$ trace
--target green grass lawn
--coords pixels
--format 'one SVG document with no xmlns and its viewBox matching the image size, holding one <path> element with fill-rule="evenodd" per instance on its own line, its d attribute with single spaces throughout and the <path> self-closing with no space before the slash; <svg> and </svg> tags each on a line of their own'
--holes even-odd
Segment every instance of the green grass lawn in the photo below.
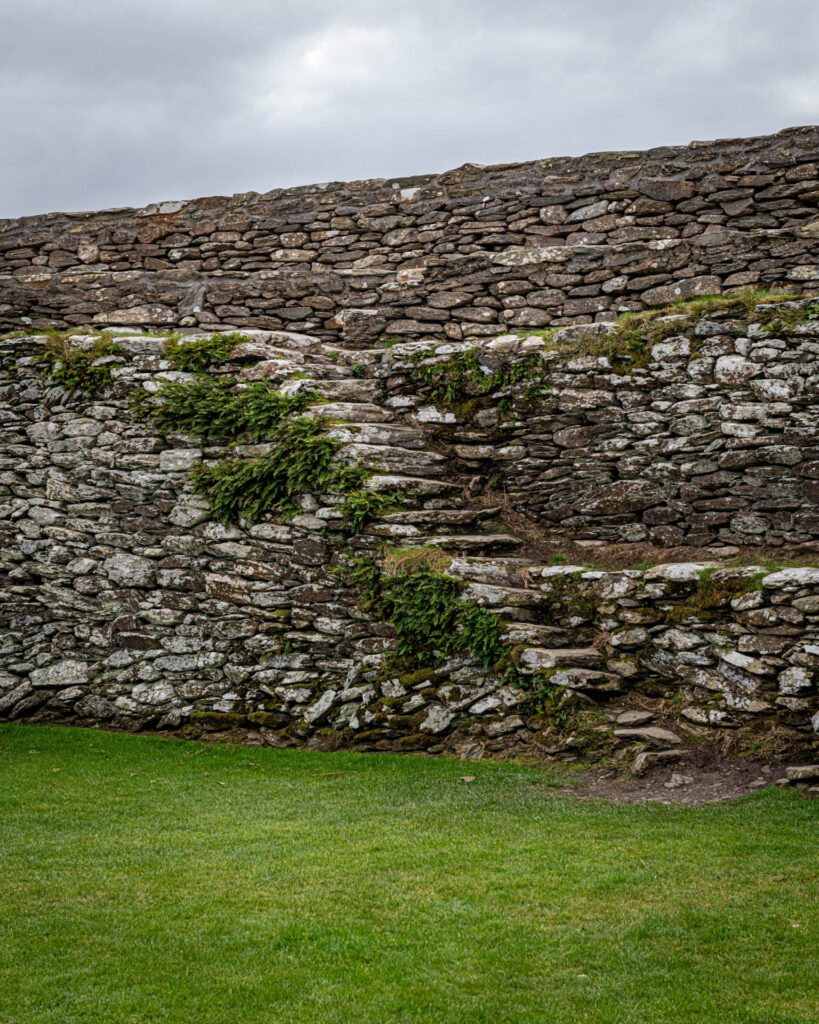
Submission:
<svg viewBox="0 0 819 1024">
<path fill-rule="evenodd" d="M 554 796 L 548 774 L 526 767 L 383 755 L 327 754 L 212 746 L 78 729 L 8 725 L 0 728 L 0 1024 L 258 1024 L 500 1024 L 667 1024 L 786 1024 L 817 1021 L 817 803 L 771 790 L 734 803 L 696 808 L 620 807 Z"/>
</svg>

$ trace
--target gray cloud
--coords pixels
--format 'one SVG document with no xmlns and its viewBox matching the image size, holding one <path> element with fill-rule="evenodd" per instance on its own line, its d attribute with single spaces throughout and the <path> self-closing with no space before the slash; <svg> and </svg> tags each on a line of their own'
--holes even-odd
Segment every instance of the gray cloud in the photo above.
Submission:
<svg viewBox="0 0 819 1024">
<path fill-rule="evenodd" d="M 442 170 L 470 161 L 492 163 L 609 149 L 631 149 L 725 136 L 761 134 L 819 120 L 819 6 L 812 0 L 724 0 L 420 0 L 400 6 L 381 0 L 109 0 L 2 0 L 0 7 L 0 217 L 60 209 L 88 209 L 340 179 L 403 175 Z"/>
</svg>

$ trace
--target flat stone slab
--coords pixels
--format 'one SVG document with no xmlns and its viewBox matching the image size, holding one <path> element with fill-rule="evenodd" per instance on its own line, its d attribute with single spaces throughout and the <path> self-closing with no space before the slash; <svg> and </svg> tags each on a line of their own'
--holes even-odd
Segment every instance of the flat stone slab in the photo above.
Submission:
<svg viewBox="0 0 819 1024">
<path fill-rule="evenodd" d="M 519 667 L 522 673 L 531 673 L 541 669 L 568 667 L 595 667 L 601 662 L 602 657 L 599 651 L 594 648 L 558 648 L 554 649 L 528 648 L 521 653 Z"/>
<path fill-rule="evenodd" d="M 639 777 L 646 773 L 652 765 L 671 762 L 679 760 L 682 755 L 682 751 L 676 750 L 667 750 L 665 751 L 645 751 L 636 756 L 631 768 L 632 774 Z"/>
<path fill-rule="evenodd" d="M 629 710 L 617 715 L 616 723 L 621 726 L 637 726 L 642 725 L 650 721 L 655 717 L 653 713 L 648 711 L 633 710 Z"/>
<path fill-rule="evenodd" d="M 762 578 L 762 586 L 770 589 L 794 586 L 807 586 L 819 583 L 819 568 L 803 567 L 795 567 L 780 570 Z"/>
<path fill-rule="evenodd" d="M 683 742 L 681 738 L 669 730 L 656 726 L 650 726 L 642 728 L 622 729 L 614 729 L 615 738 L 628 739 L 643 740 L 651 742 L 679 744 Z"/>
<path fill-rule="evenodd" d="M 812 765 L 792 766 L 786 767 L 786 777 L 791 781 L 801 781 L 819 778 L 819 764 Z"/>
</svg>

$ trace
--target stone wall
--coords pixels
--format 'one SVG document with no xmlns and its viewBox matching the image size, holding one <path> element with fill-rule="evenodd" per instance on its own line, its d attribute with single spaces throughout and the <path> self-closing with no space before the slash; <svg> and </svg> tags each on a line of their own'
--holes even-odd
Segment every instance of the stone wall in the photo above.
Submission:
<svg viewBox="0 0 819 1024">
<path fill-rule="evenodd" d="M 463 355 L 464 343 L 417 343 L 353 351 L 300 334 L 260 332 L 238 345 L 216 376 L 276 382 L 284 394 L 317 393 L 307 415 L 325 418 L 342 462 L 371 468 L 367 489 L 404 493 L 397 508 L 374 517 L 354 537 L 341 539 L 338 494 L 305 494 L 297 515 L 227 526 L 214 521 L 187 481 L 191 466 L 220 457 L 220 449 L 179 433 L 158 434 L 132 418 L 128 404 L 136 386 L 155 387 L 158 376 L 189 380 L 168 363 L 162 338 L 120 334 L 109 387 L 91 399 L 41 378 L 43 337 L 2 341 L 0 485 L 0 715 L 16 718 L 100 721 L 126 728 L 169 728 L 230 735 L 272 745 L 481 752 L 661 748 L 669 758 L 711 729 L 782 730 L 794 745 L 819 733 L 819 568 L 721 567 L 719 560 L 619 570 L 544 564 L 504 519 L 506 505 L 590 539 L 676 529 L 688 538 L 726 542 L 747 536 L 782 545 L 816 536 L 817 322 L 810 300 L 781 306 L 792 322 L 780 331 L 742 329 L 731 311 L 705 315 L 686 333 L 661 342 L 643 369 L 613 368 L 606 354 L 567 355 L 576 327 L 548 339 L 516 336 L 473 342 L 485 372 L 539 355 L 548 389 L 532 398 L 526 379 L 455 410 L 431 398 L 422 367 Z M 464 582 L 463 596 L 500 616 L 513 652 L 511 665 L 489 671 L 469 656 L 387 670 L 396 629 L 362 610 L 358 593 L 333 571 L 344 552 L 374 554 L 384 547 L 443 551 L 443 569 Z M 245 443 L 230 450 L 240 458 L 263 454 L 269 445 Z M 602 327 L 585 331 L 587 344 L 604 342 Z M 80 335 L 68 343 L 82 349 L 94 340 Z"/>
<path fill-rule="evenodd" d="M 230 326 L 317 332 L 365 346 L 380 335 L 407 337 L 440 334 L 452 339 L 495 336 L 502 329 L 612 320 L 621 312 L 752 284 L 787 283 L 792 291 L 818 279 L 819 128 L 805 126 L 766 137 L 666 147 L 641 153 L 606 153 L 490 167 L 469 164 L 438 176 L 319 185 L 91 213 L 59 214 L 0 221 L 0 327 L 128 324 L 215 328 Z"/>
<path fill-rule="evenodd" d="M 489 477 L 511 505 L 550 532 L 601 541 L 648 542 L 659 546 L 762 545 L 777 547 L 819 542 L 819 299 L 806 299 L 801 307 L 816 310 L 807 321 L 775 330 L 761 323 L 748 323 L 741 308 L 704 314 L 695 324 L 681 314 L 673 335 L 651 347 L 652 361 L 643 367 L 629 367 L 600 353 L 567 357 L 561 350 L 580 335 L 579 347 L 604 350 L 615 329 L 606 324 L 561 328 L 547 339 L 507 334 L 491 341 L 438 344 L 416 343 L 358 354 L 407 417 L 433 426 L 467 472 Z M 504 418 L 491 397 L 473 401 L 465 413 L 450 410 L 444 419 L 428 409 L 429 393 L 417 371 L 437 360 L 454 358 L 477 347 L 487 373 L 504 361 L 540 355 L 546 367 L 547 392 L 534 403 L 521 402 Z"/>
</svg>

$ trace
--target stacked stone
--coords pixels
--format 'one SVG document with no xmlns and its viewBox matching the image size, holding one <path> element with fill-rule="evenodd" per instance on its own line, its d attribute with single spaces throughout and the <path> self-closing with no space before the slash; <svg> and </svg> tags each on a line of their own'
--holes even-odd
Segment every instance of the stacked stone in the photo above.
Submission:
<svg viewBox="0 0 819 1024">
<path fill-rule="evenodd" d="M 806 322 L 772 331 L 730 309 L 703 315 L 693 328 L 681 317 L 680 334 L 654 345 L 648 366 L 627 371 L 604 355 L 563 356 L 560 349 L 579 342 L 604 350 L 609 326 L 561 329 L 548 340 L 510 334 L 492 340 L 461 343 L 420 342 L 357 354 L 385 384 L 393 407 L 402 408 L 410 422 L 424 423 L 451 444 L 465 471 L 498 478 L 510 504 L 550 530 L 589 540 L 621 542 L 648 541 L 658 546 L 814 545 L 819 537 L 819 410 L 815 399 L 819 377 L 819 316 L 808 311 L 819 306 L 815 298 L 782 305 L 782 310 L 805 310 Z M 467 420 L 450 410 L 444 417 L 429 408 L 429 386 L 421 385 L 413 361 L 421 356 L 427 365 L 476 350 L 487 371 L 543 353 L 549 390 L 535 405 L 520 400 L 521 388 L 506 419 L 498 415 L 497 398 L 483 398 Z"/>
<path fill-rule="evenodd" d="M 378 491 L 399 488 L 407 496 L 398 510 L 377 517 L 350 543 L 355 552 L 376 552 L 380 545 L 439 548 L 449 556 L 448 572 L 465 582 L 464 594 L 501 616 L 525 687 L 484 669 L 467 656 L 401 675 L 385 670 L 385 657 L 396 641 L 393 627 L 362 612 L 355 590 L 340 584 L 327 534 L 340 525 L 337 495 L 305 495 L 295 517 L 228 526 L 217 524 L 186 482 L 188 469 L 220 451 L 177 433 L 162 437 L 131 418 L 127 402 L 135 387 L 157 388 L 157 378 L 185 379 L 165 359 L 163 339 L 125 334 L 117 337 L 124 356 L 110 357 L 114 384 L 93 401 L 43 382 L 36 359 L 44 339 L 19 337 L 1 343 L 0 577 L 4 597 L 0 618 L 0 713 L 10 718 L 91 720 L 134 729 L 151 727 L 220 732 L 269 744 L 457 751 L 473 756 L 483 751 L 536 749 L 553 753 L 578 749 L 577 735 L 557 735 L 531 698 L 541 688 L 608 711 L 592 730 L 597 738 L 636 752 L 671 751 L 712 729 L 778 722 L 798 742 L 818 733 L 819 569 L 721 569 L 704 563 L 612 572 L 541 564 L 503 524 L 496 508 L 474 507 L 467 498 L 476 467 L 551 465 L 552 454 L 536 434 L 530 450 L 525 430 L 539 431 L 577 379 L 605 392 L 579 407 L 603 412 L 630 389 L 629 379 L 601 363 L 553 358 L 549 391 L 536 415 L 524 420 L 523 384 L 510 395 L 516 442 L 479 453 L 471 425 L 459 424 L 452 448 L 441 435 L 458 417 L 411 386 L 407 349 L 348 351 L 293 332 L 260 332 L 237 347 L 217 375 L 278 381 L 283 392 L 315 391 L 322 400 L 308 414 L 327 417 L 341 460 L 373 470 L 366 486 Z M 669 450 L 651 442 L 670 398 L 699 401 L 676 347 L 667 343 L 644 374 L 645 394 L 661 404 L 638 431 L 607 436 L 600 451 L 648 451 L 643 476 L 666 479 Z M 765 341 L 784 372 L 773 374 L 753 346 L 697 356 L 698 360 L 746 359 L 761 368 L 757 383 L 800 381 L 813 334 Z M 722 431 L 731 451 L 768 450 L 773 410 L 762 408 L 763 419 L 725 413 L 725 423 L 762 423 L 766 433 Z M 539 338 L 481 343 L 489 359 L 516 359 L 538 350 Z M 747 382 L 715 377 L 707 383 L 708 411 L 736 405 L 734 390 Z M 807 376 L 790 420 L 815 411 L 815 377 Z M 704 443 L 695 432 L 671 437 L 686 460 L 705 457 L 685 447 Z M 704 605 L 697 596 L 705 579 L 725 596 Z M 491 402 L 473 415 L 488 428 L 500 419 Z M 659 490 L 650 509 L 676 509 L 674 494 Z M 782 477 L 770 474 L 769 501 L 783 494 Z M 251 455 L 269 450 L 263 444 L 238 446 L 232 453 Z M 668 700 L 673 697 L 682 713 L 670 729 Z M 575 448 L 562 446 L 577 472 L 584 468 Z M 639 696 L 643 718 L 621 707 Z M 446 353 L 428 343 L 415 343 L 437 359 Z M 708 330 L 703 339 L 743 339 Z M 558 420 L 556 431 L 580 429 Z"/>
<path fill-rule="evenodd" d="M 434 330 L 454 339 L 495 336 L 501 329 L 613 320 L 620 312 L 753 284 L 787 283 L 792 291 L 818 280 L 819 128 L 805 127 L 756 138 L 486 167 L 470 164 L 439 176 L 329 184 L 92 213 L 57 214 L 0 221 L 0 326 L 147 325 L 203 328 L 250 327 L 318 332 L 363 345 L 382 334 L 414 338 Z"/>
</svg>

